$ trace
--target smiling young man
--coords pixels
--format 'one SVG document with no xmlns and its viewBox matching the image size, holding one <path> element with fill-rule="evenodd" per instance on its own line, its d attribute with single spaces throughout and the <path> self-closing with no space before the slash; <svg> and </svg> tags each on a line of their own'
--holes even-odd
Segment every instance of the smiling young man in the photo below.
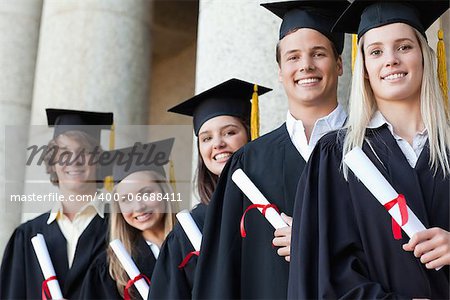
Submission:
<svg viewBox="0 0 450 300">
<path fill-rule="evenodd" d="M 5 250 L 1 267 L 0 279 L 0 299 L 37 299 L 42 297 L 44 278 L 30 239 L 40 232 L 44 236 L 63 296 L 68 299 L 74 299 L 78 298 L 84 276 L 89 266 L 93 260 L 106 246 L 107 221 L 104 216 L 103 204 L 95 200 L 98 184 L 98 168 L 95 157 L 100 153 L 100 131 L 111 127 L 113 119 L 112 113 L 100 113 L 66 110 L 47 109 L 48 124 L 55 127 L 54 137 L 48 144 L 44 160 L 51 182 L 58 187 L 59 193 L 64 200 L 56 204 L 52 211 L 43 214 L 19 226 L 14 232 Z"/>
<path fill-rule="evenodd" d="M 333 24 L 338 16 L 348 5 L 348 1 L 319 1 L 294 1 L 264 4 L 262 5 L 283 19 L 280 30 L 280 40 L 277 46 L 277 61 L 279 65 L 279 78 L 283 85 L 288 99 L 287 122 L 273 131 L 248 144 L 235 153 L 223 171 L 218 185 L 211 201 L 204 227 L 201 254 L 199 258 L 193 296 L 200 299 L 235 298 L 247 299 L 254 298 L 283 299 L 287 297 L 289 270 L 291 228 L 289 226 L 275 231 L 259 212 L 251 210 L 243 217 L 244 211 L 252 204 L 232 181 L 231 176 L 236 169 L 241 168 L 272 204 L 276 205 L 280 211 L 288 215 L 292 215 L 298 180 L 317 140 L 327 132 L 340 128 L 345 122 L 346 114 L 337 101 L 337 90 L 338 78 L 342 73 L 342 61 L 340 55 L 343 49 L 344 35 L 330 32 Z M 240 236 L 240 225 L 241 219 L 247 230 L 246 238 Z M 283 216 L 287 223 L 291 223 L 289 216 Z"/>
</svg>

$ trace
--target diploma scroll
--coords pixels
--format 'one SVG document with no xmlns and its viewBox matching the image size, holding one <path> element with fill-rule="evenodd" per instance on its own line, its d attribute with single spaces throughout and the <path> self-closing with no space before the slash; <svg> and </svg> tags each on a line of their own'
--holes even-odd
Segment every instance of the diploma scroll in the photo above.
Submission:
<svg viewBox="0 0 450 300">
<path fill-rule="evenodd" d="M 121 264 L 127 273 L 131 280 L 140 275 L 140 272 L 137 267 L 133 260 L 129 254 L 120 240 L 117 239 L 110 242 L 110 246 L 119 260 Z M 143 277 L 134 283 L 139 293 L 143 299 L 147 299 L 149 291 L 149 286 L 147 282 Z"/>
<path fill-rule="evenodd" d="M 398 197 L 398 194 L 365 154 L 360 147 L 356 147 L 345 155 L 344 161 L 346 164 L 361 181 L 364 185 L 383 206 L 387 203 Z M 408 216 L 408 222 L 401 227 L 410 238 L 417 232 L 425 230 L 426 228 L 412 211 L 407 206 Z M 400 225 L 402 224 L 402 219 L 398 203 L 397 205 L 396 203 L 392 208 L 388 210 L 393 219 Z"/>
<path fill-rule="evenodd" d="M 176 218 L 177 218 L 181 226 L 185 232 L 188 238 L 195 250 L 196 251 L 200 251 L 201 242 L 202 238 L 202 234 L 199 229 L 188 210 L 184 210 L 176 214 Z"/>
<path fill-rule="evenodd" d="M 242 191 L 251 202 L 255 204 L 270 205 L 268 201 L 265 197 L 253 183 L 243 171 L 242 169 L 237 169 L 232 175 L 232 179 L 236 184 Z M 279 213 L 272 207 L 266 209 L 265 217 L 275 229 L 279 229 L 288 226 L 281 217 Z M 257 209 L 262 213 L 262 207 Z"/>
<path fill-rule="evenodd" d="M 44 277 L 46 279 L 56 276 L 55 270 L 50 257 L 48 249 L 45 242 L 44 236 L 42 234 L 38 234 L 32 238 L 31 237 L 31 241 Z M 63 296 L 59 284 L 58 280 L 48 280 L 47 283 L 48 289 L 51 295 L 51 299 L 63 299 Z"/>
</svg>

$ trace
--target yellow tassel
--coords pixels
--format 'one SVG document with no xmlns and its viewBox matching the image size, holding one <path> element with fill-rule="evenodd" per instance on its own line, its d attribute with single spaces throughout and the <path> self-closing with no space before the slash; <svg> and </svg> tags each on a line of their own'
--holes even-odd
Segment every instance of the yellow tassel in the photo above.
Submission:
<svg viewBox="0 0 450 300">
<path fill-rule="evenodd" d="M 111 126 L 109 142 L 109 151 L 114 150 L 115 146 L 115 126 L 113 123 Z"/>
<path fill-rule="evenodd" d="M 169 163 L 169 182 L 172 186 L 174 193 L 176 193 L 176 182 L 174 166 L 173 160 L 170 160 Z"/>
<path fill-rule="evenodd" d="M 110 176 L 105 177 L 104 182 L 104 187 L 106 191 L 112 192 L 114 187 L 114 180 L 112 175 Z M 110 151 L 114 150 L 115 146 L 115 125 L 113 124 L 112 123 L 110 131 L 109 144 L 109 149 Z"/>
<path fill-rule="evenodd" d="M 254 91 L 252 95 L 251 116 L 250 128 L 251 130 L 251 140 L 253 140 L 259 137 L 259 114 L 258 91 L 258 87 L 255 83 L 254 87 Z"/>
<path fill-rule="evenodd" d="M 351 63 L 352 71 L 353 71 L 358 49 L 357 47 L 358 38 L 357 34 L 352 34 L 352 44 Z"/>
<path fill-rule="evenodd" d="M 437 49 L 438 67 L 437 67 L 439 83 L 442 91 L 443 92 L 444 100 L 445 111 L 448 119 L 449 115 L 448 98 L 448 81 L 447 76 L 446 57 L 444 40 L 444 33 L 442 29 L 438 29 L 438 38 L 439 40 L 437 45 Z"/>
<path fill-rule="evenodd" d="M 110 192 L 112 192 L 114 187 L 114 183 L 113 176 L 107 176 L 106 178 L 105 176 L 104 182 L 104 186 L 105 190 L 106 190 Z"/>
</svg>

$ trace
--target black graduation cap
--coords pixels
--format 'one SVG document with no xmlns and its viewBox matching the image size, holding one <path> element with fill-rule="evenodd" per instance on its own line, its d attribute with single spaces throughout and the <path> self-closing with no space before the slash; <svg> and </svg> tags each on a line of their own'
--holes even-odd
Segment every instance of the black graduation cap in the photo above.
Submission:
<svg viewBox="0 0 450 300">
<path fill-rule="evenodd" d="M 102 176 L 106 177 L 107 176 L 112 175 L 115 183 L 119 182 L 132 173 L 140 171 L 154 171 L 164 177 L 166 177 L 164 167 L 169 161 L 170 154 L 174 143 L 175 138 L 171 138 L 144 144 L 137 142 L 131 147 L 107 151 L 99 161 L 102 171 Z"/>
<path fill-rule="evenodd" d="M 233 78 L 209 89 L 169 109 L 168 111 L 193 117 L 194 133 L 198 135 L 200 127 L 208 120 L 217 116 L 226 115 L 240 117 L 246 120 L 250 120 L 251 104 L 250 100 L 254 91 L 255 84 Z M 258 94 L 261 95 L 273 90 L 262 86 L 258 86 Z"/>
<path fill-rule="evenodd" d="M 54 137 L 68 131 L 75 130 L 85 132 L 100 142 L 100 133 L 102 129 L 110 129 L 113 122 L 113 113 L 93 112 L 62 109 L 54 109 L 48 108 L 46 110 L 48 125 L 51 127 L 55 127 L 54 132 Z"/>
<path fill-rule="evenodd" d="M 333 30 L 341 31 L 351 33 L 357 33 L 359 38 L 371 29 L 394 23 L 405 23 L 415 28 L 426 38 L 425 32 L 434 22 L 438 18 L 449 8 L 449 0 L 406 1 L 395 1 L 381 0 L 377 1 L 355 0 L 345 11 L 338 20 L 334 26 Z"/>
<path fill-rule="evenodd" d="M 341 54 L 344 46 L 344 33 L 335 32 L 331 32 L 332 27 L 337 19 L 346 8 L 348 7 L 349 3 L 347 0 L 314 0 L 302 1 L 289 1 L 269 3 L 260 4 L 283 20 L 280 29 L 279 40 L 283 39 L 291 30 L 302 28 L 308 28 L 316 30 L 326 36 L 329 40 L 333 42 L 338 53 Z"/>
</svg>

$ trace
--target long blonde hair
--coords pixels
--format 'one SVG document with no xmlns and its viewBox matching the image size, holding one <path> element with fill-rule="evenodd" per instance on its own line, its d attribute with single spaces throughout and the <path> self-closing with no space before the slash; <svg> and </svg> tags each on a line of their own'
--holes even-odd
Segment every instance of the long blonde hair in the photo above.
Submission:
<svg viewBox="0 0 450 300">
<path fill-rule="evenodd" d="M 438 83 L 436 67 L 436 57 L 434 51 L 431 49 L 426 40 L 418 31 L 414 29 L 415 33 L 420 45 L 423 59 L 423 72 L 420 97 L 421 115 L 428 134 L 430 153 L 429 165 L 436 172 L 438 168 L 442 169 L 445 176 L 450 175 L 449 153 L 450 155 L 450 124 L 444 108 L 443 95 Z M 344 142 L 343 151 L 343 156 L 356 146 L 362 147 L 365 135 L 366 128 L 377 109 L 376 102 L 369 81 L 365 76 L 364 56 L 363 52 L 364 36 L 362 36 L 358 44 L 358 51 L 354 67 L 354 72 L 352 78 L 352 85 L 349 102 L 349 114 L 347 122 L 347 131 Z M 348 173 L 347 165 L 343 164 L 344 177 L 347 179 Z"/>
<path fill-rule="evenodd" d="M 111 212 L 111 217 L 109 225 L 109 237 L 110 241 L 118 239 L 122 242 L 125 248 L 131 256 L 135 255 L 136 251 L 132 245 L 136 245 L 137 239 L 141 237 L 141 231 L 133 227 L 126 222 L 121 212 L 117 201 L 113 201 Z M 129 280 L 129 277 L 125 271 L 110 247 L 107 250 L 110 276 L 115 280 L 117 288 L 121 296 L 123 297 L 124 288 Z M 175 213 L 177 211 L 176 202 L 164 201 L 166 205 L 164 217 L 164 239 L 172 229 L 176 220 Z M 158 185 L 163 195 L 170 195 L 173 191 L 166 178 L 153 171 L 143 171 L 150 175 Z M 116 194 L 116 188 L 112 193 Z"/>
</svg>

